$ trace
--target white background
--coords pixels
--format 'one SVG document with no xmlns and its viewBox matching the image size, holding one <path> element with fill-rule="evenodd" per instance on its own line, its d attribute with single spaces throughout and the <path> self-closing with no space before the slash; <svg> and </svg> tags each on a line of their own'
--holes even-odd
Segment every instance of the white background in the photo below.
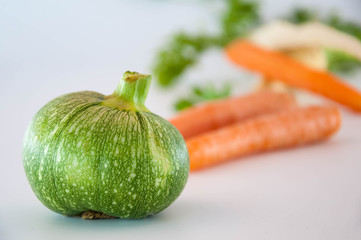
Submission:
<svg viewBox="0 0 361 240">
<path fill-rule="evenodd" d="M 45 208 L 36 198 L 32 192 L 23 171 L 21 154 L 23 134 L 33 115 L 49 100 L 64 93 L 85 90 L 92 90 L 107 94 L 112 93 L 122 73 L 129 69 L 149 74 L 155 50 L 161 46 L 172 32 L 182 29 L 215 31 L 215 17 L 222 6 L 221 1 L 152 1 L 140 0 L 126 1 L 116 0 L 102 1 L 88 0 L 56 1 L 52 0 L 10 1 L 0 0 L 0 94 L 2 102 L 0 106 L 0 239 L 121 239 L 205 239 L 310 240 L 360 240 L 361 234 L 361 117 L 346 110 L 342 112 L 344 119 L 343 127 L 336 137 L 325 143 L 289 150 L 251 156 L 214 168 L 192 174 L 183 193 L 173 205 L 157 216 L 136 221 L 120 220 L 88 221 L 58 215 Z M 172 104 L 174 100 L 186 93 L 189 85 L 207 82 L 233 81 L 236 93 L 250 91 L 255 78 L 253 74 L 243 72 L 229 63 L 220 51 L 212 50 L 201 59 L 201 63 L 191 71 L 172 90 L 162 90 L 153 82 L 146 106 L 156 113 L 166 118 L 172 115 Z M 267 19 L 284 15 L 294 6 L 298 4 L 313 6 L 323 12 L 336 9 L 347 18 L 361 23 L 361 4 L 360 0 L 306 1 L 264 0 L 262 6 L 262 15 Z M 361 75 L 350 78 L 350 83 L 361 88 Z"/>
</svg>

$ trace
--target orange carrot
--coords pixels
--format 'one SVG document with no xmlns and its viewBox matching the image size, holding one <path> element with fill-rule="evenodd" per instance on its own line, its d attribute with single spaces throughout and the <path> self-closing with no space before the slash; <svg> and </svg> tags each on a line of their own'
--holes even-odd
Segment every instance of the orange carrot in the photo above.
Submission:
<svg viewBox="0 0 361 240">
<path fill-rule="evenodd" d="M 282 148 L 291 147 L 299 145 L 323 140 L 328 138 L 339 129 L 341 121 L 341 117 L 337 108 L 333 107 L 309 107 L 305 108 L 296 108 L 275 113 L 260 116 L 213 131 L 197 136 L 186 141 L 190 157 L 190 164 L 191 170 L 197 170 L 224 162 L 234 158 L 253 153 Z"/>
<path fill-rule="evenodd" d="M 169 121 L 178 129 L 185 139 L 201 134 L 205 132 L 217 129 L 224 126 L 263 114 L 286 109 L 296 106 L 295 99 L 290 95 L 283 93 L 276 93 L 268 91 L 263 92 L 259 92 L 243 96 L 214 101 L 190 108 L 185 110 Z"/>
<path fill-rule="evenodd" d="M 290 85 L 290 86 L 302 88 L 324 96 L 357 111 L 361 111 L 361 93 L 346 84 L 341 80 L 327 72 L 312 69 L 301 63 L 281 53 L 276 52 L 263 49 L 249 42 L 242 40 L 237 40 L 232 43 L 225 49 L 228 56 L 233 62 L 246 68 L 252 70 L 259 72 L 274 79 L 282 81 Z"/>
</svg>

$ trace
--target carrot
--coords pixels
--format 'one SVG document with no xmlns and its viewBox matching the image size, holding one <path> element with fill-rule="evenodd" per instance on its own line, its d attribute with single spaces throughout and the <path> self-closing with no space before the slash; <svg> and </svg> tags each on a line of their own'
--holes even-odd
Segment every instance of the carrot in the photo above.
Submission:
<svg viewBox="0 0 361 240">
<path fill-rule="evenodd" d="M 201 134 L 205 132 L 217 129 L 224 126 L 263 114 L 282 110 L 296 106 L 295 99 L 290 95 L 283 93 L 276 93 L 268 91 L 264 91 L 242 96 L 215 101 L 210 102 L 184 110 L 184 111 L 169 121 L 178 129 L 185 139 Z"/>
<path fill-rule="evenodd" d="M 276 52 L 263 49 L 249 42 L 242 40 L 237 40 L 230 44 L 226 49 L 226 53 L 233 62 L 246 68 L 252 70 L 259 72 L 274 79 L 276 79 L 286 83 L 291 86 L 305 89 L 321 95 L 337 102 L 357 111 L 361 111 L 361 93 L 346 84 L 336 77 L 327 72 L 312 69 L 301 63 L 281 53 Z"/>
<path fill-rule="evenodd" d="M 224 162 L 234 158 L 253 153 L 282 148 L 291 147 L 303 144 L 324 140 L 329 137 L 339 129 L 341 121 L 341 117 L 337 108 L 333 107 L 315 107 L 297 108 L 260 116 L 213 131 L 197 136 L 186 141 L 190 157 L 190 164 L 191 170 L 197 170 Z"/>
</svg>

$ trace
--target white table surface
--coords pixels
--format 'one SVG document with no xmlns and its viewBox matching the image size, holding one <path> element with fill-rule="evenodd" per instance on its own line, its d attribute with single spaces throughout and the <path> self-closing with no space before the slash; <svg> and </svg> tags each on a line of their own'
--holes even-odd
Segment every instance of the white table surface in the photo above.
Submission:
<svg viewBox="0 0 361 240">
<path fill-rule="evenodd" d="M 21 156 L 22 140 L 25 129 L 35 112 L 49 100 L 64 93 L 83 90 L 92 90 L 111 94 L 124 70 L 136 70 L 144 73 L 149 72 L 155 49 L 160 46 L 171 32 L 181 28 L 213 28 L 207 24 L 217 10 L 216 3 L 209 8 L 206 1 L 111 1 L 40 1 L 6 1 L 0 0 L 0 84 L 2 104 L 0 104 L 0 148 L 2 155 L 0 163 L 0 240 L 38 239 L 190 239 L 323 240 L 361 240 L 361 116 L 342 109 L 343 125 L 339 133 L 329 141 L 299 148 L 249 156 L 223 165 L 190 175 L 186 188 L 176 202 L 159 215 L 141 220 L 110 220 L 90 221 L 58 215 L 45 208 L 36 198 L 32 192 L 23 171 Z M 172 90 L 161 90 L 153 83 L 146 105 L 156 113 L 166 118 L 173 114 L 171 107 L 174 100 L 186 93 L 189 86 L 210 81 L 217 83 L 226 80 L 233 82 L 236 94 L 250 91 L 256 77 L 229 64 L 221 52 L 214 50 L 207 53 L 196 67 L 191 71 Z M 359 12 L 361 5 L 359 0 L 308 1 L 300 1 L 321 8 L 323 13 L 336 6 L 351 19 L 361 22 Z M 267 0 L 264 5 L 263 12 L 267 19 L 285 13 L 299 1 Z M 361 89 L 361 74 L 349 78 L 350 83 Z"/>
</svg>

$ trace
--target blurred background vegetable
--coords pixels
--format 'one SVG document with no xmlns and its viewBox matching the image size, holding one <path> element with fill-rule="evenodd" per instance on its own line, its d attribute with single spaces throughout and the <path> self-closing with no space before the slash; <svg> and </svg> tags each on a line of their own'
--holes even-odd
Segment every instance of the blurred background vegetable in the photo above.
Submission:
<svg viewBox="0 0 361 240">
<path fill-rule="evenodd" d="M 243 121 L 261 115 L 292 108 L 296 106 L 296 100 L 292 95 L 284 93 L 277 93 L 269 91 L 260 91 L 249 94 L 227 98 L 220 100 L 207 102 L 195 107 L 191 107 L 188 109 L 179 113 L 169 120 L 180 132 L 186 140 L 192 137 L 203 134 L 203 133 L 218 129 L 234 123 Z"/>
<path fill-rule="evenodd" d="M 203 52 L 213 47 L 221 48 L 231 41 L 239 37 L 245 36 L 250 30 L 261 23 L 261 17 L 259 11 L 259 4 L 257 1 L 245 0 L 225 0 L 226 9 L 219 18 L 219 22 L 220 30 L 218 35 L 205 33 L 195 34 L 191 34 L 183 31 L 174 34 L 169 40 L 164 47 L 160 49 L 156 56 L 152 72 L 160 85 L 166 87 L 175 83 L 183 73 L 197 62 Z M 316 10 L 299 7 L 293 10 L 285 19 L 293 23 L 300 24 L 312 21 L 319 21 L 341 31 L 356 37 L 361 41 L 361 26 L 352 22 L 343 20 L 339 15 L 332 13 L 325 17 L 321 17 Z M 348 73 L 360 68 L 361 64 L 357 59 L 347 54 L 343 54 L 333 51 L 328 51 L 327 57 L 330 59 L 329 70 L 341 73 Z"/>
<path fill-rule="evenodd" d="M 235 158 L 249 154 L 290 147 L 294 147 L 299 145 L 312 143 L 324 140 L 330 137 L 339 130 L 341 123 L 341 116 L 337 107 L 330 107 L 315 106 L 304 108 L 295 108 L 279 112 L 276 112 L 255 117 L 247 121 L 243 121 L 232 124 L 217 130 L 207 132 L 189 139 L 186 142 L 190 157 L 190 167 L 191 171 L 198 170 L 225 162 Z"/>
<path fill-rule="evenodd" d="M 338 73 L 351 73 L 361 69 L 361 61 L 356 58 L 353 56 L 344 52 L 335 50 L 333 49 L 325 49 L 326 57 L 328 61 L 327 66 L 328 69 L 333 72 Z"/>
<path fill-rule="evenodd" d="M 326 71 L 320 71 L 307 66 L 292 58 L 284 54 L 278 52 L 265 49 L 247 41 L 240 39 L 229 44 L 226 49 L 227 57 L 236 64 L 249 70 L 260 73 L 273 79 L 277 79 L 282 82 L 288 85 L 315 93 L 325 97 L 361 113 L 361 94 L 358 89 L 348 85 L 340 79 Z"/>
<path fill-rule="evenodd" d="M 301 24 L 313 21 L 318 21 L 323 23 L 340 31 L 351 35 L 357 38 L 361 43 L 361 26 L 356 23 L 342 19 L 342 17 L 334 12 L 328 15 L 323 17 L 314 9 L 302 7 L 298 7 L 293 10 L 285 19 L 293 23 L 297 24 Z M 357 70 L 361 69 L 361 61 L 354 57 L 349 54 L 331 49 L 327 49 L 326 54 L 328 62 L 328 69 L 333 72 L 338 73 L 351 73 Z"/>
<path fill-rule="evenodd" d="M 232 40 L 238 37 L 244 36 L 251 29 L 259 23 L 260 18 L 258 10 L 259 8 L 258 2 L 250 0 L 225 0 L 226 9 L 219 18 L 219 34 L 209 34 L 205 33 L 197 34 L 192 34 L 185 32 L 181 32 L 175 33 L 165 45 L 165 46 L 160 49 L 155 58 L 155 63 L 153 67 L 153 74 L 160 85 L 165 87 L 170 86 L 176 82 L 183 73 L 197 62 L 203 52 L 213 47 L 219 48 L 223 47 Z"/>
<path fill-rule="evenodd" d="M 219 88 L 217 88 L 214 84 L 210 83 L 204 86 L 197 86 L 193 87 L 188 97 L 182 98 L 175 102 L 174 107 L 175 110 L 178 111 L 183 110 L 196 104 L 201 102 L 219 99 L 225 98 L 231 95 L 231 84 L 229 83 L 225 83 Z"/>
<path fill-rule="evenodd" d="M 215 33 L 209 33 L 205 31 L 200 31 L 200 33 L 191 33 L 184 31 L 175 32 L 169 39 L 165 41 L 165 45 L 160 48 L 155 57 L 152 69 L 154 77 L 161 87 L 172 87 L 182 76 L 186 72 L 196 65 L 203 54 L 210 49 L 215 48 L 222 49 L 233 40 L 242 37 L 248 36 L 255 28 L 263 25 L 259 2 L 250 0 L 227 0 L 223 2 L 225 9 L 220 15 L 215 17 L 218 23 L 218 31 Z M 323 48 L 318 51 L 317 49 L 293 49 L 292 52 L 283 51 L 288 55 L 295 57 L 310 66 L 314 67 L 327 69 L 335 73 L 344 74 L 349 74 L 361 69 L 361 61 L 357 58 L 346 52 L 331 48 Z M 323 23 L 335 29 L 353 36 L 359 40 L 361 45 L 361 27 L 359 24 L 345 20 L 335 12 L 323 16 L 314 8 L 298 7 L 282 18 L 294 24 L 303 24 L 315 21 Z M 189 89 L 189 94 L 178 99 L 174 104 L 174 109 L 177 111 L 182 110 L 201 102 L 227 97 L 231 95 L 231 88 L 229 83 L 217 90 L 211 83 L 203 85 L 198 85 Z M 274 80 L 270 79 L 272 81 L 263 81 L 274 85 Z M 214 80 L 210 78 L 210 83 Z"/>
</svg>

